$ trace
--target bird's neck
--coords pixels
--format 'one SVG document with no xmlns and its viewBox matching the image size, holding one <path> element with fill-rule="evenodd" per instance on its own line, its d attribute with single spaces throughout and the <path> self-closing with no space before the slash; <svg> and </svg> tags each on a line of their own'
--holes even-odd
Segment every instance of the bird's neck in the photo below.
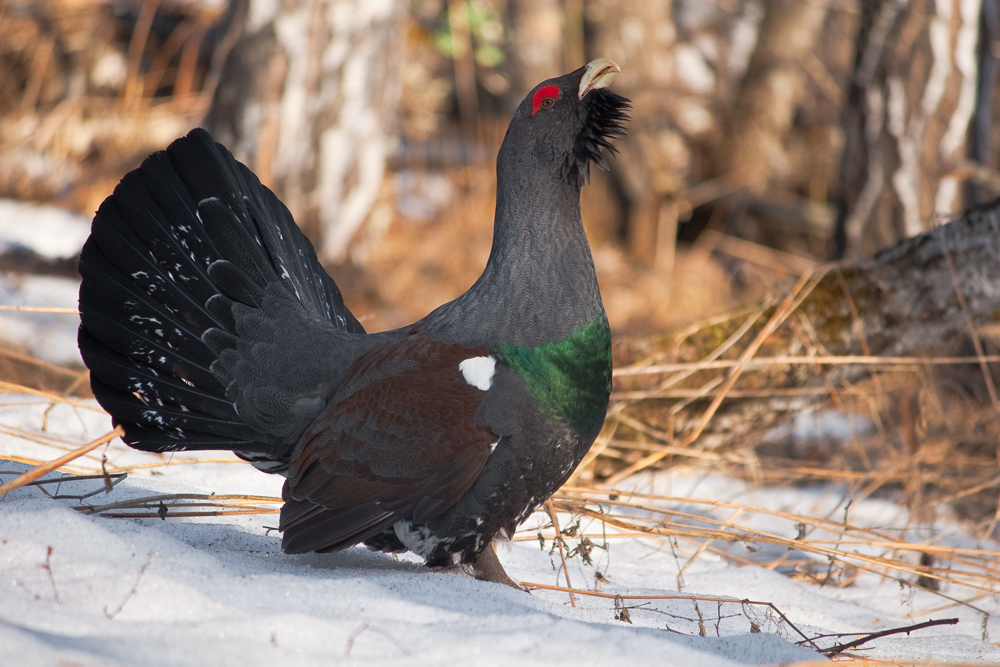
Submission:
<svg viewBox="0 0 1000 667">
<path fill-rule="evenodd" d="M 530 347 L 566 339 L 593 322 L 606 320 L 590 250 L 580 217 L 579 189 L 555 176 L 540 178 L 502 158 L 498 163 L 498 189 L 492 250 L 483 274 L 468 292 L 433 315 L 428 324 L 454 331 L 463 341 L 492 346 L 522 343 Z"/>
</svg>

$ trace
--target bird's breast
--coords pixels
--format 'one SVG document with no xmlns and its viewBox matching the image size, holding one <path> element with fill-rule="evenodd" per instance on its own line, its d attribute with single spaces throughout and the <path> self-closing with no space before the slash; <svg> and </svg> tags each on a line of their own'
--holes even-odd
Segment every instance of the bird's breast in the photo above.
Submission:
<svg viewBox="0 0 1000 667">
<path fill-rule="evenodd" d="M 532 347 L 524 345 L 506 345 L 497 347 L 494 354 L 498 362 L 508 367 L 524 381 L 528 390 L 545 413 L 568 424 L 584 439 L 591 441 L 600 429 L 606 414 L 611 386 L 611 348 L 610 329 L 606 318 L 603 314 L 576 330 L 563 340 L 548 342 Z"/>
</svg>

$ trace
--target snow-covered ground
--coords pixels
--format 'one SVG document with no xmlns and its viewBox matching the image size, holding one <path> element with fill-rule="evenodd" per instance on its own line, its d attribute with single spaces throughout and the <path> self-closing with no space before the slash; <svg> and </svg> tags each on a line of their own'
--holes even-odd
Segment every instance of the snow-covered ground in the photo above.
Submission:
<svg viewBox="0 0 1000 667">
<path fill-rule="evenodd" d="M 47 259 L 68 259 L 78 254 L 90 232 L 90 220 L 57 207 L 37 205 L 0 198 L 0 254 L 16 250 L 27 250 Z M 32 312 L 0 310 L 0 341 L 23 347 L 36 356 L 61 364 L 83 364 L 75 342 L 79 319 L 76 315 L 59 312 Z M 0 306 L 60 309 L 75 309 L 78 304 L 79 280 L 61 277 L 25 275 L 0 272 Z"/>
<path fill-rule="evenodd" d="M 578 556 L 568 560 L 573 585 L 608 597 L 576 595 L 573 607 L 566 593 L 536 588 L 530 593 L 476 581 L 460 571 L 432 573 L 412 557 L 395 557 L 355 548 L 337 554 L 293 556 L 281 554 L 274 513 L 181 518 L 175 506 L 161 518 L 112 518 L 73 509 L 165 494 L 225 494 L 280 495 L 280 479 L 260 473 L 226 453 L 208 454 L 224 460 L 189 464 L 197 454 L 162 456 L 135 452 L 116 441 L 69 465 L 68 472 L 130 471 L 108 494 L 101 479 L 24 487 L 0 498 L 0 665 L 212 665 L 441 664 L 650 665 L 690 666 L 783 664 L 824 659 L 797 634 L 868 633 L 954 616 L 959 624 L 880 638 L 851 653 L 896 664 L 924 663 L 1000 665 L 1000 592 L 944 584 L 939 596 L 868 572 L 851 578 L 850 585 L 819 585 L 791 566 L 759 567 L 789 549 L 771 544 L 719 543 L 692 558 L 692 545 L 651 538 L 618 538 L 610 527 L 606 550 L 594 546 L 591 565 Z M 801 529 L 777 512 L 820 517 L 841 516 L 845 500 L 839 487 L 759 488 L 718 476 L 684 471 L 637 476 L 617 485 L 622 493 L 674 496 L 688 501 L 641 500 L 647 507 L 736 520 L 736 513 L 696 501 L 712 500 L 759 508 L 751 528 L 794 539 Z M 94 403 L 56 404 L 35 396 L 0 395 L 0 483 L 110 431 L 110 420 Z M 49 215 L 8 207 L 0 200 L 0 249 L 15 243 L 52 256 L 71 256 L 83 241 L 88 221 Z M 918 530 L 904 509 L 885 500 L 865 499 L 850 506 L 851 523 L 931 544 L 998 551 L 998 544 L 978 542 L 943 510 L 934 524 Z M 21 343 L 40 356 L 59 363 L 77 361 L 75 314 L 0 311 L 0 338 Z M 499 557 L 513 579 L 549 585 L 564 584 L 545 515 L 537 514 L 510 545 L 500 547 Z M 0 276 L 0 304 L 74 308 L 78 283 L 69 279 Z M 744 599 L 772 603 L 795 627 L 764 606 L 739 603 Z M 826 648 L 850 638 L 829 636 L 814 643 Z M 592 535 L 605 529 L 586 521 L 580 528 Z M 639 520 L 650 513 L 616 507 Z M 49 242 L 55 238 L 72 240 L 56 250 Z M 31 229 L 15 223 L 28 217 L 38 224 Z M 696 596 L 713 600 L 670 599 L 666 596 Z M 570 515 L 560 515 L 562 527 L 572 525 Z M 632 622 L 620 621 L 622 603 Z"/>
<path fill-rule="evenodd" d="M 34 204 L 22 201 L 0 198 L 0 254 L 16 248 L 28 249 L 44 257 L 51 259 L 70 258 L 79 252 L 90 233 L 90 220 L 60 207 Z"/>
<path fill-rule="evenodd" d="M 100 471 L 102 456 L 108 469 L 132 468 L 128 478 L 106 495 L 101 479 L 45 486 L 50 495 L 77 496 L 99 491 L 87 500 L 53 499 L 36 486 L 19 489 L 0 500 L 0 656 L 16 656 L 19 665 L 166 665 L 459 664 L 634 665 L 750 665 L 787 663 L 822 658 L 816 651 L 793 644 L 802 638 L 765 607 L 709 601 L 624 599 L 632 624 L 618 620 L 613 598 L 576 596 L 574 608 L 565 593 L 545 590 L 528 593 L 475 580 L 460 572 L 431 572 L 411 557 L 394 557 L 356 548 L 338 554 L 291 556 L 280 553 L 275 514 L 188 518 L 124 519 L 82 514 L 72 508 L 169 493 L 280 495 L 280 480 L 233 461 L 180 464 L 194 455 L 161 456 L 136 452 L 114 443 L 71 465 L 77 472 Z M 750 565 L 741 567 L 718 555 L 705 553 L 683 573 L 683 592 L 678 591 L 678 572 L 686 558 L 677 558 L 667 541 L 609 538 L 607 552 L 594 548 L 592 566 L 571 558 L 570 575 L 575 587 L 595 590 L 597 570 L 602 573 L 601 594 L 631 596 L 695 595 L 771 602 L 809 637 L 827 633 L 874 632 L 935 618 L 958 617 L 959 623 L 876 640 L 854 654 L 882 660 L 1000 665 L 1000 648 L 982 638 L 1000 636 L 1000 598 L 986 594 L 974 603 L 985 615 L 940 597 L 867 574 L 844 588 L 797 581 L 781 572 Z M 55 405 L 30 396 L 7 396 L 0 403 L 0 456 L 47 460 L 110 430 L 109 419 L 91 405 Z M 713 499 L 822 515 L 836 494 L 813 490 L 756 488 L 722 477 L 662 474 L 636 478 L 619 487 L 630 491 Z M 514 579 L 556 585 L 559 555 L 532 538 L 499 548 L 500 559 Z M 896 525 L 907 520 L 905 510 L 885 501 L 865 500 L 851 507 L 854 523 Z M 4 480 L 32 467 L 24 463 L 1 461 Z M 945 587 L 943 593 L 969 599 L 974 591 Z M 943 520 L 936 528 L 960 537 L 960 528 Z M 842 639 L 816 640 L 823 647 Z M 174 465 L 134 468 L 169 461 Z"/>
</svg>

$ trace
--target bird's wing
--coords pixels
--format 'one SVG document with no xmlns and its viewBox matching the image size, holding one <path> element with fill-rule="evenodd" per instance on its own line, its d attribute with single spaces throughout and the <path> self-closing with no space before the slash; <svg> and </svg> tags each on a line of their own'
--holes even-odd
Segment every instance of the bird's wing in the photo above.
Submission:
<svg viewBox="0 0 1000 667">
<path fill-rule="evenodd" d="M 287 209 L 251 172 L 203 130 L 194 130 L 126 175 L 95 216 L 91 234 L 81 254 L 81 326 L 79 341 L 97 399 L 126 430 L 126 442 L 146 450 L 229 448 L 248 454 L 275 455 L 282 445 L 288 448 L 323 407 L 327 395 L 351 359 L 352 347 L 344 339 L 364 339 L 362 327 L 345 306 L 339 290 L 321 266 L 310 243 L 298 229 Z"/>
<path fill-rule="evenodd" d="M 493 360 L 487 350 L 440 343 L 420 334 L 372 350 L 353 365 L 321 417 L 306 431 L 291 460 L 280 527 L 284 531 L 283 548 L 288 553 L 335 550 L 361 542 L 403 518 L 418 524 L 428 522 L 451 506 L 468 490 L 482 469 L 500 436 L 476 421 L 475 415 L 488 391 Z M 470 358 L 479 361 L 478 375 L 461 365 Z"/>
</svg>

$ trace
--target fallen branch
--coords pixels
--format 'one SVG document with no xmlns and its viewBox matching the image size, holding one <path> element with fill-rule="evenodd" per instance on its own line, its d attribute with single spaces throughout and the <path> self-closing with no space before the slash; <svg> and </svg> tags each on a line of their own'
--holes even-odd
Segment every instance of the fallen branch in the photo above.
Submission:
<svg viewBox="0 0 1000 667">
<path fill-rule="evenodd" d="M 842 652 L 881 637 L 904 633 L 908 635 L 912 631 L 940 625 L 956 625 L 959 621 L 958 617 L 949 619 L 931 620 L 913 625 L 876 632 L 868 634 L 851 641 L 824 649 L 819 650 L 829 658 Z M 812 638 L 815 640 L 824 637 L 849 635 L 858 633 L 840 633 L 836 635 L 820 635 Z"/>
<path fill-rule="evenodd" d="M 969 212 L 937 231 L 907 240 L 866 260 L 820 267 L 802 277 L 782 302 L 760 313 L 752 311 L 686 331 L 676 339 L 667 363 L 641 363 L 616 370 L 611 419 L 622 413 L 640 419 L 645 411 L 673 421 L 672 432 L 663 444 L 686 447 L 696 443 L 702 450 L 746 443 L 789 416 L 817 404 L 883 368 L 918 367 L 959 364 L 996 364 L 998 359 L 977 347 L 975 356 L 940 355 L 940 351 L 967 339 L 985 323 L 993 323 L 1000 287 L 1000 201 Z M 609 477 L 609 484 L 654 464 L 668 454 L 656 452 Z M 674 401 L 669 407 L 644 401 Z M 727 348 L 723 359 L 717 351 Z"/>
</svg>

